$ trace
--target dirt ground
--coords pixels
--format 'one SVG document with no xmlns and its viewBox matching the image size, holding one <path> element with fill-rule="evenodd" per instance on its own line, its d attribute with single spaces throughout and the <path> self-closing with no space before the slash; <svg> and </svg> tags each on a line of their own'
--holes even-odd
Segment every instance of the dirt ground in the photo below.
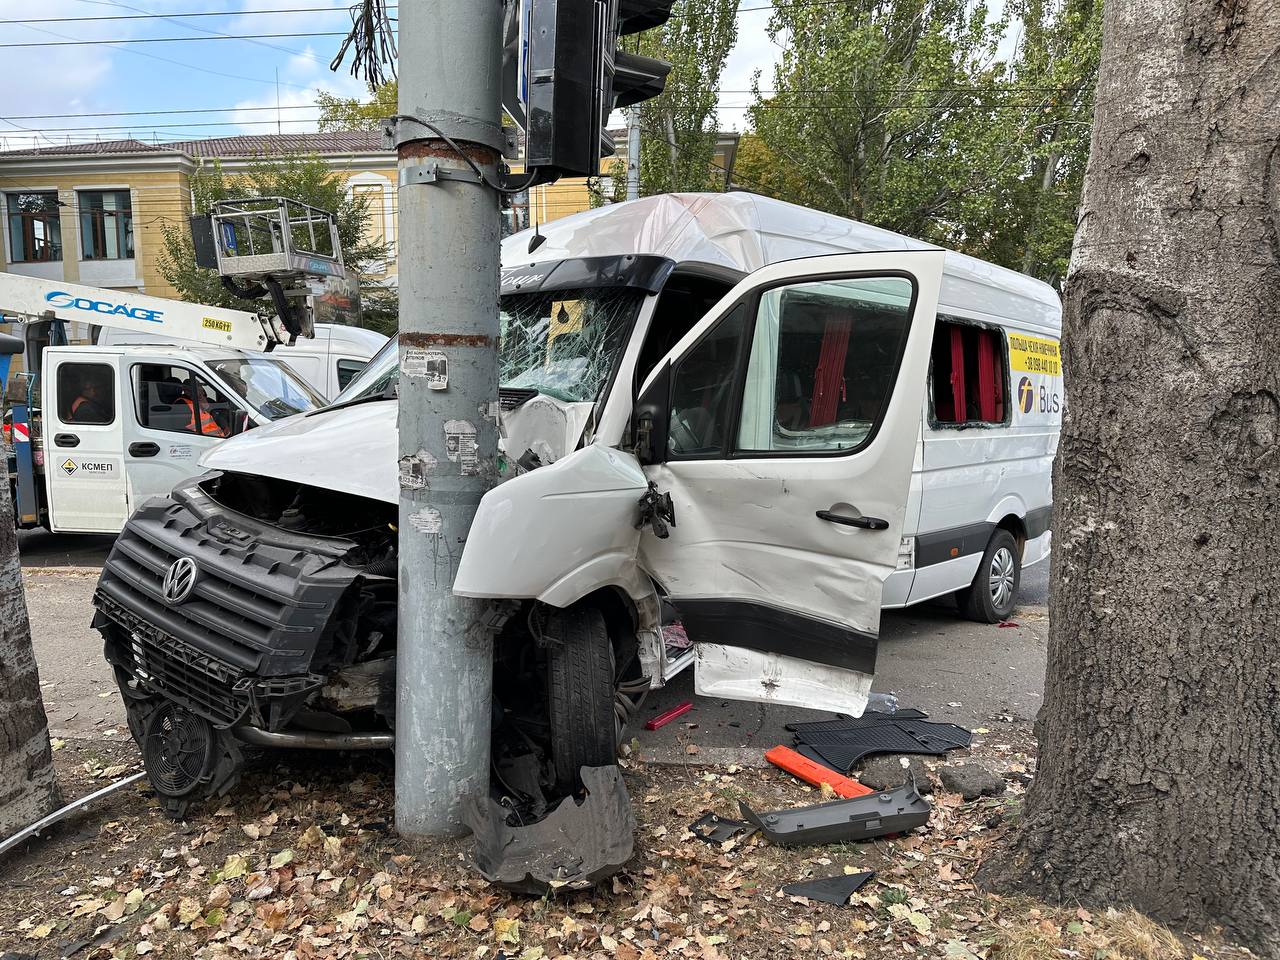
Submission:
<svg viewBox="0 0 1280 960">
<path fill-rule="evenodd" d="M 0 958 L 132 958 L 142 956 L 225 958 L 469 957 L 478 960 L 542 960 L 563 956 L 595 960 L 656 960 L 660 958 L 912 957 L 1121 960 L 1246 958 L 1249 952 L 1213 941 L 1181 940 L 1130 914 L 1061 910 L 982 894 L 970 879 L 1017 810 L 1034 765 L 1029 727 L 1013 724 L 976 733 L 973 749 L 951 754 L 944 762 L 980 763 L 1005 778 L 1006 794 L 966 803 L 956 794 L 934 793 L 930 824 L 910 834 L 863 843 L 801 848 L 779 848 L 758 837 L 714 847 L 694 838 L 687 826 L 708 810 L 735 817 L 740 798 L 761 810 L 819 802 L 819 793 L 768 767 L 701 767 L 696 753 L 682 766 L 625 762 L 624 772 L 638 822 L 633 859 L 622 873 L 597 891 L 538 899 L 508 893 L 483 881 L 468 865 L 469 840 L 447 841 L 411 849 L 393 833 L 392 772 L 380 757 L 312 754 L 251 754 L 245 779 L 227 799 L 198 808 L 184 824 L 167 820 L 146 785 L 129 786 L 12 855 L 0 867 Z M 64 796 L 81 796 L 139 769 L 134 743 L 66 739 L 54 751 Z M 877 875 L 843 908 L 787 896 L 779 889 L 790 882 L 866 870 Z"/>
</svg>

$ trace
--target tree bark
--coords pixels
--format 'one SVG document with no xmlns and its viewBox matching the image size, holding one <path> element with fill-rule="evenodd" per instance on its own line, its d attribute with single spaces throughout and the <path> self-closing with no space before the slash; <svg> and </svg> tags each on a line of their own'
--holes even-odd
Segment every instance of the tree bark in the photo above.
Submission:
<svg viewBox="0 0 1280 960">
<path fill-rule="evenodd" d="M 0 451 L 0 839 L 54 810 L 58 804 L 58 794 L 53 770 L 50 739 L 33 650 L 21 575 L 6 460 Z"/>
<path fill-rule="evenodd" d="M 1065 373 L 1069 404 L 1055 472 L 1055 549 L 1045 701 L 1037 722 L 1039 771 L 1006 846 L 979 874 L 985 884 L 1061 902 L 1127 903 L 1167 923 L 1198 930 L 1217 925 L 1267 957 L 1280 955 L 1280 449 L 1280 0 L 1107 0 L 1095 127 L 1065 304 Z"/>
</svg>

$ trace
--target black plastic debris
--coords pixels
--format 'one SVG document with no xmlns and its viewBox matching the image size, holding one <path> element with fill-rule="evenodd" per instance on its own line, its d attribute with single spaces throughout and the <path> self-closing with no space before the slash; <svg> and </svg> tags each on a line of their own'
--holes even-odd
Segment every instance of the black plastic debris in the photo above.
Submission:
<svg viewBox="0 0 1280 960">
<path fill-rule="evenodd" d="M 801 845 L 859 841 L 895 833 L 905 832 L 927 823 L 931 806 L 919 793 L 913 781 L 894 790 L 804 807 L 756 814 L 744 801 L 740 801 L 740 809 L 745 819 L 754 824 L 771 843 L 781 845 Z"/>
<path fill-rule="evenodd" d="M 793 883 L 782 887 L 782 892 L 788 895 L 840 906 L 848 905 L 850 897 L 875 876 L 875 871 L 851 873 Z"/>
<path fill-rule="evenodd" d="M 720 817 L 714 813 L 707 813 L 689 826 L 690 830 L 700 839 L 710 844 L 721 844 L 739 835 L 749 836 L 756 831 L 756 827 L 749 822 Z"/>
<path fill-rule="evenodd" d="M 585 795 L 579 804 L 573 796 L 563 799 L 547 816 L 536 822 L 523 826 L 509 808 L 488 797 L 471 802 L 464 817 L 474 836 L 473 864 L 487 880 L 514 891 L 542 896 L 556 889 L 585 890 L 620 871 L 632 855 L 635 823 L 628 794 L 619 767 L 582 767 L 581 774 Z M 516 825 L 508 824 L 508 818 L 517 819 Z"/>
<path fill-rule="evenodd" d="M 969 747 L 972 734 L 966 729 L 953 724 L 928 721 L 919 710 L 907 709 L 888 714 L 865 713 L 862 717 L 791 724 L 788 728 L 794 733 L 797 751 L 842 773 L 847 773 L 864 757 L 881 753 L 941 755 L 950 750 Z"/>
</svg>

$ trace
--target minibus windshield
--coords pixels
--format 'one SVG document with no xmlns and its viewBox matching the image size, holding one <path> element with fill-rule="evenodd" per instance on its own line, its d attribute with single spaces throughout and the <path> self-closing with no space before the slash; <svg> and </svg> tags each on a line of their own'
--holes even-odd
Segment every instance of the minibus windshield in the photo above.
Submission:
<svg viewBox="0 0 1280 960">
<path fill-rule="evenodd" d="M 501 298 L 500 319 L 499 383 L 502 388 L 532 390 L 565 402 L 596 401 L 608 385 L 627 342 L 645 293 L 627 288 L 594 288 L 588 289 L 510 294 Z M 334 401 L 334 406 L 370 399 L 395 399 L 398 376 L 398 346 L 395 340 L 389 342 Z"/>
</svg>

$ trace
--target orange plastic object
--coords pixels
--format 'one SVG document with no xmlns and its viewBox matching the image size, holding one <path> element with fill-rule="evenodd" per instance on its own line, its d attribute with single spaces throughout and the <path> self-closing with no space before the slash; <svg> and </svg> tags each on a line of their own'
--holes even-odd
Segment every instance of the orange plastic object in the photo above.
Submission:
<svg viewBox="0 0 1280 960">
<path fill-rule="evenodd" d="M 779 745 L 767 751 L 764 756 L 768 762 L 816 787 L 824 783 L 830 785 L 838 797 L 846 799 L 873 794 L 874 790 L 829 768 L 810 760 L 788 747 Z"/>
</svg>

